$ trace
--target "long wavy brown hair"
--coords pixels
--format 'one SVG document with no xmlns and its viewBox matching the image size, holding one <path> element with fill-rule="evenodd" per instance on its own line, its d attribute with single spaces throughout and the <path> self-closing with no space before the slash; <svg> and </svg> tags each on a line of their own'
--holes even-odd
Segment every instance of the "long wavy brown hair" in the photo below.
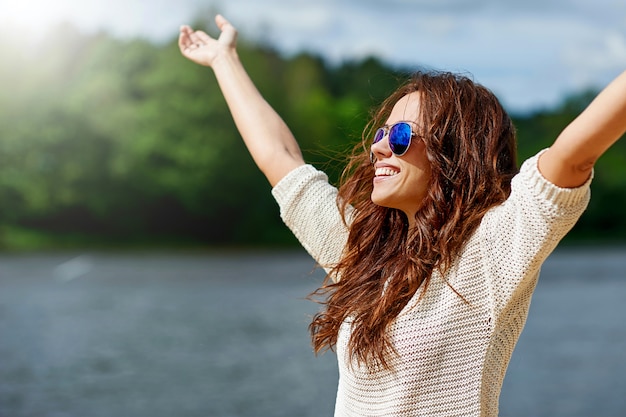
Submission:
<svg viewBox="0 0 626 417">
<path fill-rule="evenodd" d="M 440 72 L 419 72 L 414 74 L 384 101 L 373 114 L 363 133 L 363 143 L 355 146 L 342 177 L 337 202 L 349 227 L 349 237 L 341 260 L 327 276 L 321 288 L 312 294 L 313 298 L 322 297 L 323 310 L 314 316 L 310 328 L 315 352 L 335 348 L 340 325 L 349 318 L 352 324 L 347 353 L 360 364 L 389 368 L 389 355 L 396 353 L 386 330 L 422 285 L 426 292 L 432 272 L 437 269 L 443 274 L 451 265 L 464 244 L 476 229 L 487 211 L 509 197 L 511 180 L 517 172 L 515 129 L 510 118 L 492 92 L 463 75 Z M 431 176 L 427 194 L 415 217 L 415 227 L 409 230 L 406 215 L 399 210 L 375 205 L 371 200 L 374 172 L 369 156 L 372 133 L 378 127 L 384 125 L 393 107 L 400 98 L 412 92 L 420 92 L 420 112 L 417 136 L 424 141 L 427 157 L 431 165 Z M 347 207 L 354 207 L 352 215 Z"/>
</svg>

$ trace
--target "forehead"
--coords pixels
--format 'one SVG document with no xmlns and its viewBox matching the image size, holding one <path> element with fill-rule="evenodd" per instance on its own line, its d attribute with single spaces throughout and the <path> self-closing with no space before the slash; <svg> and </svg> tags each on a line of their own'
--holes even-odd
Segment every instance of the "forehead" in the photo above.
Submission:
<svg viewBox="0 0 626 417">
<path fill-rule="evenodd" d="M 413 92 L 406 95 L 399 99 L 394 106 L 387 120 L 387 124 L 392 124 L 399 121 L 410 121 L 417 122 L 419 118 L 420 100 L 420 92 Z"/>
</svg>

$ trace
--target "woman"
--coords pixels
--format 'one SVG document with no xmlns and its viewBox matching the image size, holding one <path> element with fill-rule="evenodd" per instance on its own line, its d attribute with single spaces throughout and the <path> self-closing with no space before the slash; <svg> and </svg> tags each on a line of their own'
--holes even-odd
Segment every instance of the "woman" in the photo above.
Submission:
<svg viewBox="0 0 626 417">
<path fill-rule="evenodd" d="M 283 121 L 260 95 L 237 58 L 235 28 L 220 15 L 215 18 L 221 33 L 217 40 L 183 25 L 178 43 L 184 57 L 213 69 L 238 128 L 255 161 L 272 185 L 283 218 L 304 246 L 329 274 L 317 294 L 325 296 L 324 307 L 310 325 L 315 350 L 337 349 L 340 375 L 335 412 L 336 416 L 497 416 L 500 389 L 509 360 L 524 323 L 542 262 L 577 221 L 587 205 L 594 162 L 626 131 L 626 73 L 620 74 L 558 138 L 552 146 L 525 162 L 519 172 L 516 166 L 515 135 L 511 121 L 492 93 L 466 78 L 446 73 L 416 74 L 384 102 L 364 133 L 365 149 L 355 149 L 338 190 L 329 184 L 325 175 L 303 161 L 299 146 Z"/>
</svg>

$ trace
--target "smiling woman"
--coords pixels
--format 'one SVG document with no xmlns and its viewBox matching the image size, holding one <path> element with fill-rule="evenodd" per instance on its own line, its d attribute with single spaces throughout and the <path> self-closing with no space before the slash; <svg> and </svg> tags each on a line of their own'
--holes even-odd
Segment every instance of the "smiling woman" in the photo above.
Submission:
<svg viewBox="0 0 626 417">
<path fill-rule="evenodd" d="M 413 92 L 402 97 L 394 106 L 387 120 L 388 124 L 376 131 L 371 148 L 371 156 L 375 169 L 371 199 L 377 205 L 396 208 L 405 212 L 410 226 L 415 218 L 415 212 L 421 207 L 426 195 L 431 173 L 431 164 L 426 153 L 426 147 L 419 134 L 413 131 L 424 132 L 419 123 L 405 121 L 421 120 L 420 111 L 421 93 Z M 392 155 L 403 158 L 391 158 Z"/>
<path fill-rule="evenodd" d="M 328 275 L 312 297 L 320 296 L 323 307 L 309 325 L 315 351 L 335 350 L 340 374 L 335 410 L 335 416 L 387 415 L 392 416 L 498 416 L 500 390 L 508 363 L 524 325 L 542 264 L 577 221 L 588 205 L 594 162 L 626 132 L 626 71 L 616 79 L 562 132 L 549 150 L 539 150 L 518 169 L 515 127 L 494 93 L 466 76 L 445 72 L 415 72 L 378 106 L 362 135 L 363 141 L 352 150 L 338 188 L 329 183 L 327 175 L 305 162 L 298 143 L 289 128 L 256 88 L 239 59 L 236 47 L 237 30 L 220 14 L 215 19 L 221 34 L 216 38 L 185 25 L 180 30 L 179 51 L 191 61 L 212 68 L 237 127 L 253 159 L 270 182 L 284 222 Z"/>
</svg>

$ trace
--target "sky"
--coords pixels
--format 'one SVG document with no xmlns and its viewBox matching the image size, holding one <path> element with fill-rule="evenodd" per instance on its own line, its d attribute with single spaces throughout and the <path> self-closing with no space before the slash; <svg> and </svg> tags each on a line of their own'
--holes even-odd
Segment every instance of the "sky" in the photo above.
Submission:
<svg viewBox="0 0 626 417">
<path fill-rule="evenodd" d="M 410 69 L 421 67 L 466 73 L 495 92 L 507 108 L 513 111 L 527 111 L 556 105 L 567 95 L 588 88 L 601 88 L 626 68 L 626 0 L 218 0 L 0 0 L 0 33 L 22 40 L 40 37 L 56 24 L 67 21 L 87 32 L 104 30 L 121 37 L 146 37 L 161 42 L 177 36 L 179 25 L 210 17 L 217 11 L 229 19 L 244 37 L 269 42 L 286 54 L 307 51 L 322 55 L 333 63 L 374 55 L 388 63 Z"/>
</svg>

